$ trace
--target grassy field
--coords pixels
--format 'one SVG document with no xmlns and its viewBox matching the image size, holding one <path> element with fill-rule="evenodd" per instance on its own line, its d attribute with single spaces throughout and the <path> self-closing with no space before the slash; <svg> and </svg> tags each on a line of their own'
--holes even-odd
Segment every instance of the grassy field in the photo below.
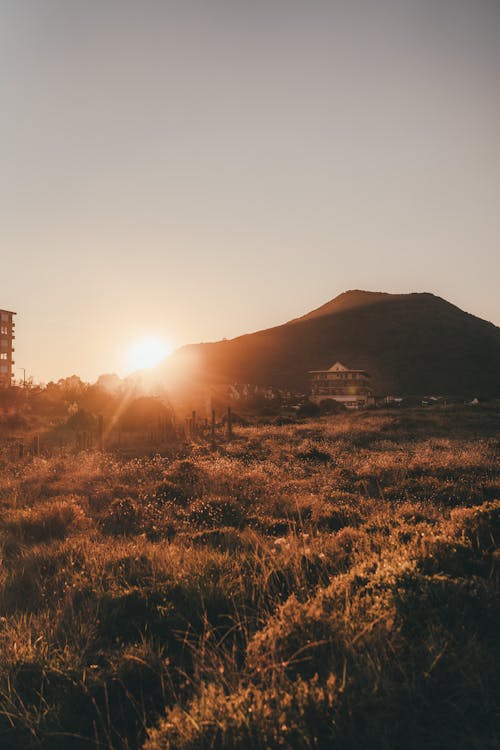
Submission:
<svg viewBox="0 0 500 750">
<path fill-rule="evenodd" d="M 455 407 L 450 409 L 355 413 L 282 426 L 238 427 L 234 439 L 213 449 L 203 444 L 179 445 L 174 455 L 127 458 L 93 452 L 12 460 L 12 450 L 0 451 L 0 526 L 2 557 L 0 587 L 0 746 L 4 748 L 189 750 L 353 748 L 492 750 L 500 746 L 500 614 L 499 583 L 500 490 L 497 466 L 499 409 Z"/>
</svg>

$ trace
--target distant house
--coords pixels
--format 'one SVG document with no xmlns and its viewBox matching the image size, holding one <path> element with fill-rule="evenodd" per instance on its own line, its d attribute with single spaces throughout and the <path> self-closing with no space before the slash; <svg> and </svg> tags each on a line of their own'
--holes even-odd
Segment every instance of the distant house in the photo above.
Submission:
<svg viewBox="0 0 500 750">
<path fill-rule="evenodd" d="M 13 317 L 16 313 L 8 310 L 0 310 L 0 388 L 4 387 L 8 387 L 12 384 L 13 374 L 13 367 L 14 363 L 13 356 L 14 349 L 13 344 L 15 337 L 15 325 Z"/>
<path fill-rule="evenodd" d="M 369 374 L 363 370 L 352 370 L 341 363 L 337 362 L 326 370 L 315 370 L 309 372 L 311 384 L 311 400 L 316 403 L 329 399 L 337 401 L 352 409 L 362 408 L 375 403 L 369 384 Z"/>
</svg>

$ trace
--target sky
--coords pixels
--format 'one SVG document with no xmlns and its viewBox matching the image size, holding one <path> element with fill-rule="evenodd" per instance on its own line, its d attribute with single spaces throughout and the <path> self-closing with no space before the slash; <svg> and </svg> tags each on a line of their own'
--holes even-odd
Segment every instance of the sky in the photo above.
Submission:
<svg viewBox="0 0 500 750">
<path fill-rule="evenodd" d="M 145 337 L 159 336 L 174 347 L 193 342 L 219 340 L 279 324 L 309 311 L 349 288 L 393 292 L 430 291 L 499 326 L 500 206 L 500 3 L 496 0 L 199 0 L 0 0 L 0 216 L 1 308 L 17 311 L 16 366 L 42 383 L 75 373 L 89 381 L 106 372 L 125 374 L 129 349 Z"/>
</svg>

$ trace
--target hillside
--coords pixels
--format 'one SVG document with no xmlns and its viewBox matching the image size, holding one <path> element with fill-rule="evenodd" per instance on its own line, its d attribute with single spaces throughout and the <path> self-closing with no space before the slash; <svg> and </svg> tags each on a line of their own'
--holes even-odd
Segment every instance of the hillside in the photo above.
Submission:
<svg viewBox="0 0 500 750">
<path fill-rule="evenodd" d="M 468 397 L 473 396 L 487 397 L 500 395 L 500 329 L 492 324 L 463 311 L 431 293 L 397 294 L 377 293 L 356 290 L 346 292 L 313 311 L 282 325 L 225 341 L 184 347 L 173 355 L 171 363 L 194 360 L 197 366 L 190 365 L 191 375 L 211 381 L 249 382 L 307 391 L 308 370 L 326 368 L 338 359 L 353 368 L 365 369 L 371 373 L 375 394 L 393 393 L 412 394 L 437 393 Z"/>
</svg>

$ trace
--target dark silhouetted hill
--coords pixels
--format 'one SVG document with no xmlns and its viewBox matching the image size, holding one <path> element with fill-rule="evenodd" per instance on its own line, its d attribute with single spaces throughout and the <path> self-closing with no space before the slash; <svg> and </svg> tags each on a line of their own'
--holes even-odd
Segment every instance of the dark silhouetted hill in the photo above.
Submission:
<svg viewBox="0 0 500 750">
<path fill-rule="evenodd" d="M 172 362 L 190 361 L 191 375 L 213 382 L 245 382 L 308 391 L 308 370 L 326 368 L 338 360 L 354 369 L 366 369 L 371 375 L 375 394 L 444 394 L 468 397 L 500 396 L 500 328 L 468 313 L 430 293 L 392 294 L 354 290 L 346 292 L 310 313 L 279 326 L 215 343 L 191 345 L 178 350 L 171 358 Z"/>
</svg>

